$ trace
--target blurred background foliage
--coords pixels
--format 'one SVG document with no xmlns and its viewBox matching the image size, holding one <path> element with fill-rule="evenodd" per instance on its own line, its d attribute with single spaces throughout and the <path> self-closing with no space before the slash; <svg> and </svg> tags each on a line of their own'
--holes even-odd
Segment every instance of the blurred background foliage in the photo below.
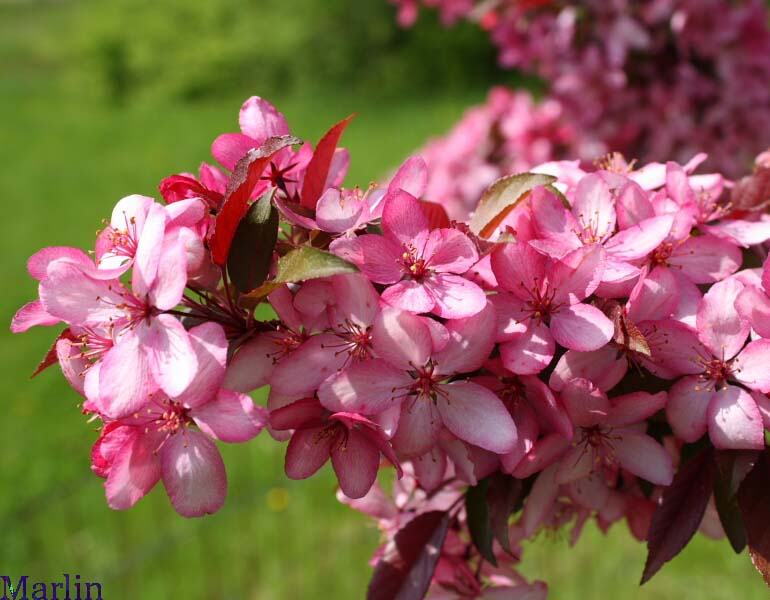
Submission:
<svg viewBox="0 0 770 600">
<path fill-rule="evenodd" d="M 267 97 L 285 112 L 296 134 L 316 140 L 328 126 L 353 111 L 360 114 L 343 141 L 354 156 L 347 184 L 365 185 L 390 170 L 428 137 L 443 132 L 495 82 L 531 86 L 533 82 L 498 70 L 485 34 L 465 25 L 447 34 L 427 12 L 416 28 L 404 32 L 395 27 L 392 7 L 382 0 L 0 0 L 0 189 L 6 213 L 0 224 L 0 281 L 5 282 L 0 304 L 0 396 L 3 410 L 0 422 L 0 574 L 56 580 L 65 572 L 104 583 L 105 599 L 303 600 L 362 597 L 370 574 L 367 563 L 379 539 L 369 521 L 336 502 L 333 478 L 328 469 L 307 482 L 289 482 L 282 473 L 284 448 L 264 434 L 251 444 L 222 447 L 230 483 L 227 505 L 215 516 L 189 521 L 175 515 L 161 487 L 130 511 L 117 513 L 106 508 L 100 480 L 89 472 L 89 450 L 97 434 L 78 409 L 78 399 L 54 367 L 31 382 L 28 378 L 55 335 L 50 328 L 12 337 L 6 327 L 16 309 L 36 294 L 36 284 L 25 274 L 25 258 L 44 245 L 92 246 L 94 233 L 119 197 L 132 193 L 155 195 L 159 179 L 209 159 L 209 144 L 218 133 L 237 129 L 237 108 L 252 93 Z M 648 585 L 637 588 L 645 552 L 620 523 L 604 538 L 592 526 L 574 550 L 564 538 L 545 534 L 528 546 L 523 570 L 528 577 L 548 580 L 554 600 L 707 598 L 713 600 L 766 598 L 766 591 L 745 556 L 734 556 L 726 543 L 700 538 Z"/>
</svg>

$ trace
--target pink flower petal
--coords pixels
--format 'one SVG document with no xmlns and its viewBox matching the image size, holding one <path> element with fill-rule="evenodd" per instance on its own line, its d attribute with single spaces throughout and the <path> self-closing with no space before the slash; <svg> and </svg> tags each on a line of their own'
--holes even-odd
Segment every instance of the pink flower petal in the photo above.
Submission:
<svg viewBox="0 0 770 600">
<path fill-rule="evenodd" d="M 379 465 L 380 451 L 370 443 L 367 438 L 356 430 L 352 430 L 348 435 L 346 442 L 331 449 L 331 458 L 333 467 L 339 481 L 340 487 L 346 496 L 354 499 L 363 497 L 368 493 L 375 481 Z"/>
<path fill-rule="evenodd" d="M 676 279 L 668 268 L 655 267 L 650 273 L 640 279 L 632 292 L 627 305 L 627 316 L 634 323 L 650 320 L 657 320 L 669 318 L 677 308 L 679 300 L 679 287 Z"/>
<path fill-rule="evenodd" d="M 694 442 L 706 432 L 708 426 L 707 413 L 713 393 L 713 387 L 704 384 L 698 377 L 690 376 L 680 380 L 671 387 L 668 394 L 668 402 L 666 408 L 666 416 L 675 434 L 686 442 Z"/>
<path fill-rule="evenodd" d="M 266 425 L 268 420 L 266 409 L 255 405 L 248 395 L 222 389 L 218 394 L 215 399 L 191 410 L 190 415 L 201 430 L 209 436 L 224 442 L 233 443 L 245 442 L 257 436 Z"/>
<path fill-rule="evenodd" d="M 574 249 L 581 245 L 578 235 L 580 227 L 572 213 L 567 210 L 558 198 L 551 194 L 544 194 L 532 203 L 532 212 L 534 223 L 539 237 L 551 241 L 557 242 L 566 248 Z"/>
<path fill-rule="evenodd" d="M 321 427 L 306 429 L 298 429 L 293 435 L 288 445 L 285 460 L 285 473 L 291 479 L 305 479 L 316 473 L 329 459 L 331 447 L 336 440 L 334 436 L 320 435 L 324 428 Z"/>
<path fill-rule="evenodd" d="M 161 477 L 161 461 L 155 452 L 157 440 L 154 436 L 142 435 L 137 427 L 133 436 L 117 450 L 105 484 L 107 501 L 110 508 L 117 510 L 124 510 L 132 507 L 152 489 Z"/>
<path fill-rule="evenodd" d="M 406 372 L 395 368 L 380 360 L 357 363 L 327 379 L 318 390 L 318 398 L 325 407 L 334 412 L 357 412 L 368 415 L 380 413 L 399 403 L 407 388 L 413 381 Z"/>
<path fill-rule="evenodd" d="M 738 381 L 751 389 L 766 393 L 770 392 L 770 340 L 760 339 L 749 343 L 736 358 L 732 365 L 734 370 L 733 377 Z"/>
<path fill-rule="evenodd" d="M 540 289 L 546 269 L 548 259 L 528 244 L 524 243 L 509 243 L 496 250 L 491 256 L 491 263 L 496 278 L 502 288 L 512 293 L 521 300 L 526 301 L 531 299 L 529 294 L 531 290 Z"/>
<path fill-rule="evenodd" d="M 606 394 L 597 387 L 591 381 L 584 379 L 574 379 L 566 384 L 560 393 L 561 400 L 573 424 L 582 427 L 590 427 L 606 421 L 610 412 L 611 406 Z"/>
<path fill-rule="evenodd" d="M 431 311 L 434 307 L 436 303 L 432 294 L 429 290 L 426 284 L 413 280 L 403 280 L 387 288 L 382 295 L 382 300 L 388 304 L 403 311 L 408 311 L 414 313 L 423 313 Z"/>
<path fill-rule="evenodd" d="M 317 389 L 325 379 L 343 368 L 351 359 L 349 354 L 341 346 L 345 342 L 333 334 L 328 333 L 314 336 L 302 344 L 299 348 L 292 352 L 277 364 L 270 379 L 271 386 L 275 392 L 283 395 L 299 397 L 305 395 L 312 395 L 313 391 Z"/>
<path fill-rule="evenodd" d="M 224 330 L 218 323 L 208 322 L 192 328 L 188 331 L 188 338 L 196 357 L 198 367 L 191 383 L 184 392 L 176 399 L 188 407 L 194 407 L 199 406 L 214 399 L 223 383 L 225 375 L 225 367 L 227 359 L 228 345 Z"/>
<path fill-rule="evenodd" d="M 363 212 L 367 207 L 366 203 L 358 199 L 353 195 L 343 195 L 338 189 L 329 188 L 321 196 L 316 207 L 316 222 L 323 231 L 338 233 L 352 229 L 357 225 Z"/>
<path fill-rule="evenodd" d="M 498 454 L 503 454 L 512 450 L 516 443 L 517 437 L 516 427 L 502 402 L 495 394 L 479 385 L 471 382 L 454 382 L 440 387 L 447 394 L 446 398 L 439 398 L 437 405 L 444 424 L 454 435 L 469 443 Z"/>
<path fill-rule="evenodd" d="M 699 306 L 696 319 L 697 328 L 699 339 L 711 352 L 715 356 L 728 360 L 734 357 L 743 346 L 749 334 L 750 326 L 737 312 L 735 306 L 735 301 L 744 286 L 733 278 L 714 284 L 704 296 Z"/>
<path fill-rule="evenodd" d="M 428 289 L 435 302 L 434 313 L 442 318 L 451 319 L 460 319 L 473 316 L 483 310 L 487 303 L 486 294 L 478 285 L 459 275 L 439 273 L 433 275 L 424 281 L 424 287 Z"/>
<path fill-rule="evenodd" d="M 765 338 L 770 338 L 770 298 L 765 292 L 760 290 L 753 286 L 745 286 L 737 298 L 735 304 L 735 308 L 743 319 L 745 319 L 757 334 Z"/>
<path fill-rule="evenodd" d="M 181 301 L 187 282 L 187 256 L 183 238 L 171 239 L 167 237 L 163 245 L 160 263 L 149 294 L 149 300 L 151 304 L 161 310 L 169 310 L 177 306 Z"/>
<path fill-rule="evenodd" d="M 227 389 L 240 392 L 247 393 L 267 384 L 274 368 L 274 355 L 278 350 L 277 340 L 281 337 L 279 334 L 265 333 L 256 336 L 240 347 L 233 357 L 227 369 L 223 385 Z"/>
<path fill-rule="evenodd" d="M 391 284 L 399 281 L 405 275 L 401 262 L 401 253 L 398 245 L 385 237 L 373 234 L 367 234 L 357 237 L 357 250 L 361 252 L 363 261 L 360 267 L 362 271 L 373 283 Z"/>
<path fill-rule="evenodd" d="M 433 271 L 459 274 L 463 274 L 475 264 L 479 258 L 478 253 L 474 245 L 468 237 L 460 231 L 452 229 L 436 229 L 430 232 L 423 254 L 426 259 L 426 265 Z"/>
<path fill-rule="evenodd" d="M 661 392 L 654 394 L 643 392 L 634 392 L 613 398 L 611 400 L 612 407 L 609 413 L 606 424 L 615 427 L 620 427 L 627 426 L 644 421 L 666 406 L 667 400 L 667 396 L 666 392 Z"/>
<path fill-rule="evenodd" d="M 256 145 L 260 145 L 269 137 L 289 135 L 289 129 L 285 116 L 269 102 L 257 96 L 252 96 L 243 103 L 239 115 L 239 123 L 242 133 L 256 141 Z"/>
<path fill-rule="evenodd" d="M 554 298 L 555 302 L 567 302 L 574 304 L 581 301 L 592 294 L 600 284 L 604 272 L 605 252 L 600 244 L 594 244 L 589 246 L 584 246 L 571 252 L 555 263 L 552 270 L 548 275 L 556 292 Z"/>
<path fill-rule="evenodd" d="M 432 352 L 432 341 L 431 334 L 423 319 L 413 314 L 390 307 L 385 307 L 377 316 L 373 325 L 371 334 L 373 346 L 377 355 L 396 367 L 407 368 L 421 367 L 426 363 Z"/>
<path fill-rule="evenodd" d="M 428 492 L 435 490 L 445 479 L 447 467 L 447 458 L 445 452 L 438 447 L 435 447 L 423 455 L 412 458 L 412 463 L 416 478 L 421 488 Z"/>
<path fill-rule="evenodd" d="M 549 380 L 550 388 L 557 392 L 562 390 L 569 380 L 576 378 L 584 378 L 591 381 L 602 390 L 607 392 L 620 382 L 628 368 L 628 363 L 625 357 L 619 353 L 616 347 L 609 345 L 591 352 L 578 352 L 570 349 L 560 358 Z"/>
<path fill-rule="evenodd" d="M 63 337 L 58 339 L 55 346 L 56 350 L 57 359 L 63 374 L 73 389 L 83 396 L 85 393 L 85 379 L 84 374 L 91 365 L 87 358 L 84 358 L 80 348 L 76 347 L 69 339 Z"/>
<path fill-rule="evenodd" d="M 642 258 L 657 248 L 667 238 L 674 220 L 669 214 L 646 219 L 632 226 L 621 231 L 610 239 L 604 246 L 608 254 L 618 260 L 628 261 Z"/>
<path fill-rule="evenodd" d="M 223 166 L 229 170 L 233 171 L 237 163 L 248 151 L 259 146 L 257 141 L 245 135 L 234 133 L 227 133 L 218 136 L 211 145 L 211 152 L 215 159 Z"/>
<path fill-rule="evenodd" d="M 560 434 L 556 433 L 551 433 L 544 436 L 536 442 L 533 448 L 515 468 L 512 474 L 515 478 L 525 479 L 538 472 L 548 467 L 561 458 L 572 446 L 572 440 L 564 437 Z"/>
<path fill-rule="evenodd" d="M 26 304 L 16 312 L 12 320 L 10 330 L 14 333 L 21 333 L 26 331 L 35 326 L 51 326 L 60 323 L 60 319 L 47 313 L 39 300 L 35 300 Z"/>
<path fill-rule="evenodd" d="M 46 247 L 38 251 L 29 258 L 27 264 L 27 268 L 29 275 L 40 282 L 47 277 L 48 266 L 55 261 L 60 261 L 69 262 L 80 266 L 85 270 L 93 269 L 93 261 L 84 251 L 78 248 L 59 246 L 61 247 Z"/>
<path fill-rule="evenodd" d="M 759 450 L 764 448 L 764 428 L 761 414 L 753 398 L 745 391 L 735 386 L 729 386 L 713 394 L 708 409 L 708 423 L 709 435 L 715 447 L 721 449 L 734 449 Z"/>
<path fill-rule="evenodd" d="M 674 470 L 671 457 L 665 449 L 656 441 L 648 435 L 631 430 L 617 429 L 612 432 L 616 439 L 613 444 L 613 452 L 621 467 L 639 477 L 653 484 L 667 486 L 671 484 L 673 478 Z"/>
<path fill-rule="evenodd" d="M 177 512 L 184 517 L 197 517 L 217 512 L 224 504 L 227 493 L 227 480 L 224 463 L 215 444 L 199 431 L 187 430 L 182 434 L 172 435 L 164 444 L 161 451 L 162 476 L 163 482 L 172 504 Z"/>
<path fill-rule="evenodd" d="M 529 537 L 535 534 L 551 513 L 555 502 L 558 497 L 560 487 L 556 480 L 557 467 L 555 465 L 540 474 L 535 481 L 525 504 L 521 519 L 521 523 L 525 536 Z"/>
<path fill-rule="evenodd" d="M 673 267 L 677 268 L 692 281 L 697 284 L 714 283 L 722 280 L 734 273 L 740 268 L 742 257 L 740 249 L 735 245 L 710 235 L 703 235 L 690 238 L 674 250 L 667 263 Z"/>
<path fill-rule="evenodd" d="M 651 351 L 651 359 L 643 358 L 642 362 L 647 369 L 657 376 L 667 379 L 673 379 L 681 375 L 702 373 L 703 369 L 702 360 L 707 360 L 711 358 L 711 354 L 702 344 L 699 340 L 694 329 L 680 322 L 669 319 L 661 321 L 650 321 L 637 324 L 648 343 Z"/>
<path fill-rule="evenodd" d="M 402 404 L 402 410 L 398 428 L 392 442 L 394 448 L 401 457 L 409 458 L 425 454 L 435 446 L 442 426 L 442 419 L 432 399 L 411 396 L 405 399 Z"/>
<path fill-rule="evenodd" d="M 588 232 L 599 240 L 606 239 L 614 231 L 616 223 L 615 203 L 608 186 L 598 174 L 591 173 L 585 176 L 578 183 L 575 189 L 572 212 L 581 227 L 581 231 Z"/>
<path fill-rule="evenodd" d="M 136 329 L 136 336 L 147 356 L 147 360 L 153 377 L 160 387 L 171 397 L 176 397 L 182 394 L 194 379 L 198 368 L 198 361 L 187 332 L 179 320 L 169 314 L 160 314 L 140 324 Z M 102 372 L 102 379 L 106 376 Z"/>
<path fill-rule="evenodd" d="M 153 203 L 149 208 L 136 251 L 132 276 L 132 290 L 137 297 L 144 298 L 149 292 L 152 287 L 157 275 L 163 252 L 165 230 L 168 216 L 162 205 Z"/>
<path fill-rule="evenodd" d="M 621 230 L 630 228 L 644 220 L 655 216 L 654 209 L 648 198 L 647 194 L 637 183 L 630 181 L 621 188 L 617 195 L 616 207 L 618 224 Z"/>
<path fill-rule="evenodd" d="M 552 316 L 550 327 L 551 334 L 558 343 L 566 348 L 581 351 L 590 351 L 597 350 L 608 343 L 612 339 L 614 332 L 614 325 L 600 310 L 593 306 L 586 304 L 576 304 L 571 306 L 564 307 Z"/>
<path fill-rule="evenodd" d="M 428 169 L 424 159 L 420 156 L 412 156 L 405 161 L 400 167 L 389 183 L 388 190 L 402 190 L 419 199 L 424 195 L 428 180 Z"/>
<path fill-rule="evenodd" d="M 496 322 L 494 308 L 490 305 L 486 305 L 483 310 L 471 317 L 447 321 L 446 330 L 448 338 L 442 349 L 433 353 L 437 372 L 447 374 L 463 372 L 469 372 L 479 369 L 488 357 L 494 347 L 493 332 Z"/>
<path fill-rule="evenodd" d="M 122 418 L 133 414 L 143 407 L 153 393 L 159 388 L 150 374 L 149 360 L 143 348 L 139 336 L 131 331 L 123 335 L 119 341 L 104 356 L 99 369 L 98 391 L 100 403 L 108 416 L 112 418 Z"/>
<path fill-rule="evenodd" d="M 428 231 L 429 225 L 417 199 L 407 192 L 400 190 L 389 191 L 385 199 L 382 217 L 382 228 L 385 235 L 388 239 L 405 244 L 411 242 L 419 233 Z"/>
<path fill-rule="evenodd" d="M 507 369 L 514 373 L 524 375 L 531 375 L 538 374 L 549 365 L 554 356 L 555 346 L 553 338 L 548 327 L 542 323 L 531 322 L 525 331 L 508 336 L 510 340 L 500 345 L 500 352 L 503 363 Z"/>
<path fill-rule="evenodd" d="M 593 472 L 595 464 L 594 459 L 593 449 L 584 445 L 574 445 L 570 449 L 560 460 L 558 469 L 555 476 L 557 482 L 561 484 L 566 484 L 583 478 L 588 476 Z"/>
</svg>

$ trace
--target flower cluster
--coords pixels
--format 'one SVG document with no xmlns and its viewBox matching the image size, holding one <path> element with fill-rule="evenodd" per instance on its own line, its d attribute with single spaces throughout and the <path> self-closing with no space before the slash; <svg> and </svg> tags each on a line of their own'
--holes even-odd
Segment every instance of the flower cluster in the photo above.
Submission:
<svg viewBox="0 0 770 600">
<path fill-rule="evenodd" d="M 493 92 L 486 104 L 471 111 L 451 134 L 425 149 L 431 174 L 431 188 L 456 188 L 441 201 L 472 205 L 478 196 L 474 182 L 487 180 L 495 170 L 509 175 L 513 165 L 533 166 L 544 160 L 575 158 L 589 160 L 613 150 L 646 161 L 673 159 L 682 162 L 699 151 L 710 154 L 708 166 L 734 178 L 742 174 L 770 137 L 770 88 L 764 83 L 770 79 L 770 35 L 768 5 L 762 0 L 707 0 L 671 0 L 562 2 L 513 0 L 474 1 L 470 0 L 424 0 L 423 5 L 438 7 L 447 25 L 463 17 L 480 22 L 500 49 L 500 64 L 533 73 L 547 82 L 548 94 L 544 107 L 530 107 L 526 96 L 517 93 L 504 100 L 501 92 Z M 399 22 L 407 27 L 417 16 L 418 0 L 394 0 L 399 6 Z M 470 131 L 477 143 L 469 144 L 461 132 Z M 535 149 L 523 144 L 533 136 L 537 143 Z M 566 140 L 563 134 L 568 125 L 570 132 Z"/>
<path fill-rule="evenodd" d="M 227 475 L 214 441 L 246 443 L 265 427 L 276 440 L 287 441 L 285 471 L 292 480 L 311 477 L 330 459 L 344 501 L 377 518 L 387 541 L 378 553 L 370 597 L 395 597 L 401 587 L 437 598 L 543 598 L 546 584 L 526 582 L 514 569 L 521 557 L 520 542 L 541 530 L 574 524 L 575 538 L 585 520 L 595 517 L 602 528 L 624 519 L 639 540 L 647 538 L 682 473 L 737 451 L 759 458 L 770 421 L 770 260 L 761 270 L 761 245 L 770 239 L 770 219 L 759 210 L 767 194 L 766 160 L 760 157 L 756 172 L 731 190 L 720 174 L 695 174 L 703 154 L 684 165 L 652 163 L 636 170 L 617 155 L 591 171 L 569 162 L 546 163 L 530 172 L 496 180 L 482 195 L 470 222 L 452 221 L 440 205 L 425 201 L 429 173 L 421 157 L 407 159 L 387 184 L 363 189 L 342 187 L 349 156 L 336 147 L 349 119 L 336 124 L 314 147 L 290 135 L 284 116 L 265 100 L 253 96 L 240 109 L 241 132 L 217 137 L 211 149 L 221 168 L 203 164 L 198 175 L 176 174 L 159 184 L 164 204 L 139 195 L 121 199 L 90 255 L 76 248 L 45 248 L 29 259 L 29 274 L 39 281 L 39 298 L 18 311 L 11 328 L 18 333 L 33 326 L 66 324 L 42 366 L 58 363 L 73 388 L 84 396 L 83 411 L 102 424 L 92 455 L 92 470 L 104 479 L 109 506 L 129 509 L 161 479 L 176 511 L 187 517 L 218 511 L 225 499 Z M 709 486 L 687 522 L 718 533 Z M 391 469 L 398 479 L 388 493 L 376 482 L 381 469 Z M 256 405 L 248 393 L 269 385 L 266 407 Z"/>
</svg>

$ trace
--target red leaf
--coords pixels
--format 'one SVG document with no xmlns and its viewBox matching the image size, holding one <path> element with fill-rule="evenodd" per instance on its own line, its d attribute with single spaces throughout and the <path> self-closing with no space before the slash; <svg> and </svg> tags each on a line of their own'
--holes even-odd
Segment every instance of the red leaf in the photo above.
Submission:
<svg viewBox="0 0 770 600">
<path fill-rule="evenodd" d="M 52 345 L 31 376 L 33 378 L 52 365 L 58 363 L 58 358 L 56 350 L 57 342 L 62 339 L 68 339 L 73 340 L 75 339 L 69 328 L 65 328 L 54 341 Z"/>
<path fill-rule="evenodd" d="M 215 220 L 213 229 L 210 234 L 209 243 L 213 262 L 219 266 L 224 266 L 227 261 L 231 243 L 240 222 L 248 211 L 250 198 L 265 168 L 276 153 L 284 148 L 301 143 L 299 139 L 292 136 L 271 137 L 258 148 L 250 150 L 237 164 L 229 181 L 222 208 Z"/>
<path fill-rule="evenodd" d="M 712 448 L 706 448 L 681 466 L 672 483 L 663 493 L 662 502 L 654 513 L 648 536 L 648 555 L 641 581 L 643 585 L 668 561 L 680 553 L 694 535 L 700 525 L 713 489 L 716 470 Z"/>
<path fill-rule="evenodd" d="M 753 564 L 763 577 L 767 585 L 770 587 L 770 450 L 765 449 L 757 461 L 755 466 L 744 480 L 738 492 L 738 502 L 743 519 L 751 558 Z"/>
<path fill-rule="evenodd" d="M 448 513 L 440 511 L 431 511 L 416 517 L 395 534 L 393 548 L 388 549 L 377 565 L 367 591 L 367 600 L 421 600 L 427 592 L 436 567 L 447 532 L 449 521 Z"/>
<path fill-rule="evenodd" d="M 451 224 L 447 213 L 443 206 L 429 201 L 420 200 L 422 211 L 429 223 L 429 227 L 431 230 L 441 228 L 449 228 Z"/>
<path fill-rule="evenodd" d="M 301 205 L 307 208 L 314 209 L 323 191 L 337 145 L 345 129 L 355 115 L 351 115 L 335 125 L 322 137 L 314 151 L 313 156 L 306 170 L 300 197 Z"/>
<path fill-rule="evenodd" d="M 489 512 L 491 529 L 495 538 L 506 552 L 512 554 L 509 536 L 509 519 L 524 492 L 524 486 L 522 481 L 506 474 L 499 472 L 489 477 L 489 485 L 487 493 L 487 503 Z"/>
</svg>

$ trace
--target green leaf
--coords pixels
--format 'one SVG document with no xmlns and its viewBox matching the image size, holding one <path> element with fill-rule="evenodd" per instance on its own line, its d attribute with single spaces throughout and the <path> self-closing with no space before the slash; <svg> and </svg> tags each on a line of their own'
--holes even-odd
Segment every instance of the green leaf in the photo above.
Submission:
<svg viewBox="0 0 770 600">
<path fill-rule="evenodd" d="M 489 238 L 502 221 L 518 203 L 525 199 L 531 190 L 539 186 L 549 185 L 557 180 L 554 176 L 542 174 L 524 173 L 504 177 L 494 182 L 483 194 L 470 222 L 470 228 L 477 235 L 483 238 Z"/>
<path fill-rule="evenodd" d="M 465 500 L 468 526 L 473 543 L 483 558 L 496 567 L 497 563 L 492 547 L 494 538 L 492 529 L 491 518 L 487 501 L 487 494 L 489 486 L 489 480 L 485 479 L 467 490 Z"/>
<path fill-rule="evenodd" d="M 252 204 L 246 214 L 237 227 L 230 249 L 227 261 L 227 268 L 230 278 L 241 293 L 247 293 L 253 290 L 263 283 L 269 272 L 273 251 L 277 240 L 279 221 L 279 214 L 272 202 L 274 190 L 265 194 Z"/>
<path fill-rule="evenodd" d="M 307 246 L 293 250 L 280 259 L 276 277 L 274 283 L 293 283 L 318 278 L 341 274 L 358 272 L 358 267 L 328 252 Z"/>
</svg>

